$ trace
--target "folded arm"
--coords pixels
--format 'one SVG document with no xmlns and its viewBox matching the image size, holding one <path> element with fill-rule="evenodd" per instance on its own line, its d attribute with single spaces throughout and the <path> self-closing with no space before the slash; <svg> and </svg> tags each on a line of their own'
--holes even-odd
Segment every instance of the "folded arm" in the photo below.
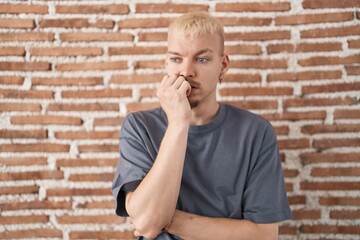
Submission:
<svg viewBox="0 0 360 240">
<path fill-rule="evenodd" d="M 166 228 L 168 232 L 176 235 L 184 239 L 209 240 L 225 239 L 248 240 L 256 240 L 260 239 L 265 240 L 276 240 L 278 235 L 278 224 L 257 224 L 247 220 L 243 220 L 223 218 L 217 218 L 205 217 L 177 210 L 176 210 L 171 222 Z"/>
</svg>

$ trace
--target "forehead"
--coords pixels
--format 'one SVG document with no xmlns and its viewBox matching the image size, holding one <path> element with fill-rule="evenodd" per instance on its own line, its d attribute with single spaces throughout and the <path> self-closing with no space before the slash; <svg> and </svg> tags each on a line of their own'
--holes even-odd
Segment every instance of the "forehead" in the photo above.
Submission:
<svg viewBox="0 0 360 240">
<path fill-rule="evenodd" d="M 173 34 L 169 33 L 168 38 L 168 51 L 172 52 L 176 52 L 181 54 L 184 55 L 188 55 L 195 54 L 202 50 L 207 49 L 209 50 L 208 53 L 211 52 L 215 54 L 219 54 L 221 49 L 220 38 L 219 36 L 210 34 L 203 34 L 193 38 L 187 37 L 182 37 L 175 34 Z"/>
</svg>

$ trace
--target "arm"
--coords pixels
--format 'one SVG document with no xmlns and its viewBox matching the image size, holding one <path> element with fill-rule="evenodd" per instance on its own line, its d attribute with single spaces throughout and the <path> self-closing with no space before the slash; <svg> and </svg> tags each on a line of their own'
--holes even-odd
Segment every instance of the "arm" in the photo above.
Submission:
<svg viewBox="0 0 360 240">
<path fill-rule="evenodd" d="M 158 97 L 168 119 L 168 126 L 163 139 L 153 166 L 137 188 L 133 193 L 128 193 L 126 197 L 126 208 L 136 230 L 134 235 L 144 236 L 148 238 L 155 238 L 166 225 L 170 222 L 175 210 L 179 192 L 187 143 L 188 129 L 190 125 L 191 111 L 190 106 L 186 97 L 186 92 L 191 86 L 186 82 L 184 78 L 175 76 L 165 76 L 158 91 Z"/>
<path fill-rule="evenodd" d="M 183 239 L 194 239 L 198 240 L 205 239 L 203 240 L 221 239 L 252 240 L 252 239 L 256 240 L 260 239 L 265 240 L 276 240 L 278 235 L 278 224 L 259 224 L 253 223 L 247 220 L 243 220 L 223 218 L 215 218 L 205 217 L 177 210 L 176 210 L 171 222 L 166 228 L 167 231 L 180 237 Z"/>
</svg>

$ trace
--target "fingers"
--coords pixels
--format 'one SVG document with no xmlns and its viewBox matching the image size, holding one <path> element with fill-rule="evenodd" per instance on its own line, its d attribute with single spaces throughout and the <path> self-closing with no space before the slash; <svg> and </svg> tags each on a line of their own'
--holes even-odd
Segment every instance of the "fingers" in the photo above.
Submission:
<svg viewBox="0 0 360 240">
<path fill-rule="evenodd" d="M 164 77 L 165 81 L 163 81 L 163 87 L 167 87 L 172 86 L 179 76 L 180 75 L 174 74 L 170 75 L 168 75 Z"/>
<path fill-rule="evenodd" d="M 191 86 L 188 81 L 183 81 L 180 87 L 179 86 L 179 90 L 182 94 L 186 94 L 184 95 L 189 96 L 191 92 Z"/>
</svg>

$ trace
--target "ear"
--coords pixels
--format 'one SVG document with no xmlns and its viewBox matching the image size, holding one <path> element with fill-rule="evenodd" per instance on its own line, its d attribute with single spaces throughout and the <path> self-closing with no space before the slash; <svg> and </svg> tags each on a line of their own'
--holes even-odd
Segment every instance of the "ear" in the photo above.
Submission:
<svg viewBox="0 0 360 240">
<path fill-rule="evenodd" d="M 229 56 L 226 54 L 225 53 L 222 57 L 221 66 L 221 73 L 224 74 L 226 73 L 229 68 L 230 62 Z"/>
</svg>

